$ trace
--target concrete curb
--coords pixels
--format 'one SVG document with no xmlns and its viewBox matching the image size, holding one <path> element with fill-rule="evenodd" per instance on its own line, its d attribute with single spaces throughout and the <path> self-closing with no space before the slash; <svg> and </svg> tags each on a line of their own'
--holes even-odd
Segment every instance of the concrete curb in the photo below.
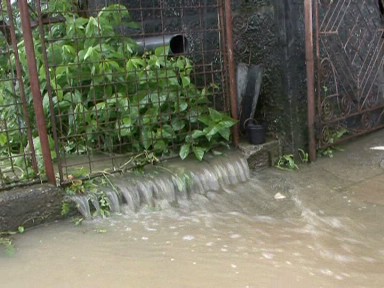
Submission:
<svg viewBox="0 0 384 288">
<path fill-rule="evenodd" d="M 65 196 L 65 192 L 63 188 L 53 186 L 46 184 L 37 185 L 21 187 L 2 192 L 0 192 L 0 231 L 17 231 L 18 227 L 22 226 L 26 228 L 53 221 L 64 218 L 61 214 L 62 204 Z M 279 156 L 280 152 L 278 141 L 272 141 L 261 145 L 253 145 L 242 143 L 239 148 L 242 153 L 246 158 L 251 169 L 258 170 L 272 165 L 275 158 Z"/>
<path fill-rule="evenodd" d="M 8 191 L 0 192 L 0 231 L 15 231 L 19 226 L 30 227 L 56 220 L 62 218 L 61 213 L 62 203 L 65 194 L 63 189 L 46 184 L 38 185 L 16 188 Z"/>
</svg>

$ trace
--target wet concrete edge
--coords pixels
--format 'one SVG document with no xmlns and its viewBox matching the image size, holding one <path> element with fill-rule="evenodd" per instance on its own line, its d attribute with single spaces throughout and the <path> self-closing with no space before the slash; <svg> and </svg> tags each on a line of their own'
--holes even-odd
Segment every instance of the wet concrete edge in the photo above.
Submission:
<svg viewBox="0 0 384 288">
<path fill-rule="evenodd" d="M 62 204 L 65 194 L 64 189 L 46 184 L 42 184 L 40 185 L 36 185 L 11 189 L 11 190 L 0 192 L 0 231 L 15 231 L 20 225 L 26 228 L 49 222 L 63 218 L 61 215 Z"/>
</svg>

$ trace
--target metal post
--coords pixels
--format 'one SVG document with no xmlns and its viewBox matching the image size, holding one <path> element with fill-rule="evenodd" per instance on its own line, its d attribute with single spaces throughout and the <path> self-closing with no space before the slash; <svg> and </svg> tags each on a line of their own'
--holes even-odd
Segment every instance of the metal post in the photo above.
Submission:
<svg viewBox="0 0 384 288">
<path fill-rule="evenodd" d="M 312 0 L 305 0 L 304 4 L 305 14 L 305 22 L 306 44 L 306 59 L 307 81 L 308 120 L 309 151 L 309 156 L 311 161 L 316 161 L 316 150 L 315 127 L 315 117 L 316 113 L 315 102 L 315 96 L 314 57 L 313 32 L 313 27 Z"/>
<path fill-rule="evenodd" d="M 13 13 L 10 0 L 6 0 L 7 10 L 8 15 L 9 19 L 10 30 L 10 34 L 13 50 L 15 56 L 16 72 L 17 79 L 19 86 L 20 90 L 19 90 L 22 103 L 23 111 L 24 115 L 24 119 L 27 126 L 27 137 L 30 149 L 31 155 L 32 165 L 33 169 L 36 174 L 38 173 L 38 167 L 36 157 L 35 148 L 33 142 L 33 137 L 31 127 L 31 123 L 28 111 L 27 102 L 25 94 L 25 88 L 23 79 L 22 75 L 23 75 L 18 51 L 17 40 L 15 30 L 14 22 Z"/>
<path fill-rule="evenodd" d="M 62 183 L 64 179 L 63 176 L 63 171 L 62 162 L 60 157 L 60 153 L 59 140 L 57 133 L 57 125 L 55 115 L 55 110 L 54 108 L 52 88 L 50 81 L 47 81 L 46 86 L 47 91 L 49 98 L 50 110 L 52 126 L 53 126 L 52 131 L 53 137 L 55 144 L 56 158 L 60 183 Z M 49 63 L 47 54 L 47 50 L 45 40 L 45 33 L 43 23 L 43 17 L 41 9 L 41 0 L 36 0 L 37 9 L 38 23 L 40 34 L 41 43 L 42 49 L 43 60 L 45 68 L 46 74 L 46 79 L 50 79 L 49 67 Z"/>
<path fill-rule="evenodd" d="M 30 81 L 31 90 L 33 97 L 34 110 L 36 114 L 36 118 L 38 130 L 42 151 L 47 178 L 49 183 L 56 185 L 56 181 L 50 149 L 46 123 L 44 116 L 43 101 L 40 89 L 36 59 L 33 39 L 27 0 L 19 0 L 18 3 L 20 14 L 27 59 Z"/>
<path fill-rule="evenodd" d="M 239 119 L 238 115 L 237 90 L 235 62 L 234 56 L 233 45 L 233 25 L 231 5 L 231 0 L 225 0 L 224 6 L 225 10 L 226 35 L 228 60 L 229 80 L 229 89 L 230 95 L 231 113 L 232 117 L 237 120 Z M 233 141 L 236 147 L 239 145 L 239 124 L 233 127 Z"/>
</svg>

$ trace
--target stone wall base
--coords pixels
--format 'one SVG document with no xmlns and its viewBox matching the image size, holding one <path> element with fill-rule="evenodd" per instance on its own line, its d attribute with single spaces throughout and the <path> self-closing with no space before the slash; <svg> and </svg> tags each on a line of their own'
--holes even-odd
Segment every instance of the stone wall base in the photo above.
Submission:
<svg viewBox="0 0 384 288">
<path fill-rule="evenodd" d="M 254 145 L 250 144 L 245 141 L 242 141 L 239 146 L 240 150 L 247 160 L 250 170 L 259 170 L 268 167 L 273 166 L 277 161 L 281 155 L 281 151 L 280 144 L 278 140 L 270 140 L 263 144 L 259 145 Z"/>
</svg>

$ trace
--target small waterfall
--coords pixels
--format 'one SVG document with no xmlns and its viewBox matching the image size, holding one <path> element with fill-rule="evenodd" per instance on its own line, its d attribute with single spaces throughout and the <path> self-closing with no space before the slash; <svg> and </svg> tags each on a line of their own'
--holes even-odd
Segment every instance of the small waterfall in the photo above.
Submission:
<svg viewBox="0 0 384 288">
<path fill-rule="evenodd" d="M 113 191 L 107 191 L 106 194 L 109 200 L 111 211 L 111 212 L 116 213 L 120 213 L 120 203 L 119 198 L 117 193 Z"/>
<path fill-rule="evenodd" d="M 109 176 L 109 180 L 113 185 L 113 190 L 109 189 L 105 192 L 112 212 L 120 212 L 127 210 L 133 212 L 137 212 L 143 207 L 148 207 L 152 208 L 163 207 L 164 202 L 177 205 L 180 200 L 191 200 L 193 195 L 200 195 L 205 196 L 208 192 L 217 193 L 221 190 L 228 191 L 227 186 L 234 185 L 247 181 L 250 177 L 250 173 L 247 162 L 242 156 L 235 152 L 231 152 L 223 156 L 211 157 L 202 162 L 187 160 L 170 161 L 161 166 L 154 166 L 149 169 L 142 175 L 133 172 L 120 175 Z M 96 210 L 100 210 L 98 201 L 93 197 L 87 195 L 72 197 L 79 208 L 80 213 L 87 218 L 91 217 L 91 208 L 89 204 L 90 200 Z M 126 209 L 121 209 L 123 205 Z"/>
<path fill-rule="evenodd" d="M 81 214 L 86 218 L 90 218 L 91 216 L 91 211 L 89 203 L 89 198 L 86 196 L 73 196 L 72 199 L 75 202 L 78 209 Z"/>
</svg>

